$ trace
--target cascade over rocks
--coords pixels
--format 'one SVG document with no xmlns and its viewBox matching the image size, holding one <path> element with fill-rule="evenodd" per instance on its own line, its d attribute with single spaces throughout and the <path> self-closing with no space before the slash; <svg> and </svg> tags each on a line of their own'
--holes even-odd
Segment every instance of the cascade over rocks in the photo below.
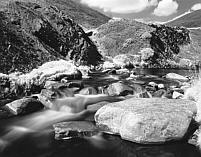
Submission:
<svg viewBox="0 0 201 157">
<path fill-rule="evenodd" d="M 171 99 L 149 98 L 133 98 L 123 101 L 115 103 L 111 103 L 101 108 L 96 112 L 95 117 L 96 124 L 102 129 L 108 132 L 115 134 L 120 134 L 121 138 L 127 140 L 143 144 L 162 143 L 177 140 L 181 140 L 185 136 L 188 131 L 189 126 L 191 122 L 197 111 L 196 104 L 192 101 L 180 99 Z"/>
</svg>

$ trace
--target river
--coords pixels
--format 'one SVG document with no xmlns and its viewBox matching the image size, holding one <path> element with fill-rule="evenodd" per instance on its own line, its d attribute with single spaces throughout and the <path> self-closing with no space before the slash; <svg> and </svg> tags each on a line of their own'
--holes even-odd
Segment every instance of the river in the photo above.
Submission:
<svg viewBox="0 0 201 157">
<path fill-rule="evenodd" d="M 91 157 L 145 157 L 201 157 L 199 149 L 192 145 L 183 142 L 177 143 L 171 143 L 163 145 L 141 145 L 123 140 L 121 140 L 119 136 L 114 136 L 106 134 L 97 135 L 97 136 L 89 138 L 80 138 L 68 140 L 60 141 L 54 140 L 54 134 L 53 129 L 51 126 L 39 132 L 29 132 L 25 134 L 16 140 L 12 140 L 14 141 L 0 153 L 0 157 L 86 157 L 84 156 Z M 144 70 L 137 69 L 136 73 L 141 76 L 138 80 L 134 81 L 141 83 L 145 82 L 154 81 L 160 83 L 168 84 L 177 83 L 167 80 L 162 77 L 167 73 L 171 72 L 175 72 L 184 75 L 197 75 L 198 72 L 186 70 L 172 70 L 162 69 L 158 70 L 154 69 Z M 93 74 L 91 78 L 87 79 L 83 79 L 84 84 L 91 86 L 107 85 L 108 83 L 115 82 L 119 80 L 125 81 L 126 76 L 122 75 L 105 75 Z M 0 120 L 0 137 L 1 137 L 8 132 L 8 126 L 11 126 L 17 122 L 22 121 L 34 116 L 35 113 L 29 115 Z"/>
</svg>

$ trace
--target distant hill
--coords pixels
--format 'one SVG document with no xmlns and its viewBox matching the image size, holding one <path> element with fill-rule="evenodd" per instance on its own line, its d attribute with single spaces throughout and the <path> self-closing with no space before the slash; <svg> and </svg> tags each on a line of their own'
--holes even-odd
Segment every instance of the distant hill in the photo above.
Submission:
<svg viewBox="0 0 201 157">
<path fill-rule="evenodd" d="M 95 28 L 107 22 L 111 19 L 110 18 L 102 14 L 97 11 L 90 8 L 75 1 L 71 0 L 0 0 L 1 1 L 0 5 L 0 9 L 3 9 L 9 2 L 18 1 L 23 2 L 27 2 L 36 3 L 44 7 L 53 6 L 54 6 L 64 13 L 66 15 L 67 15 L 74 20 L 74 21 L 82 26 L 87 29 Z"/>
<path fill-rule="evenodd" d="M 166 24 L 170 26 L 183 26 L 188 28 L 201 27 L 201 10 L 196 10 L 198 11 L 194 11 L 183 16 L 167 23 Z"/>
<path fill-rule="evenodd" d="M 117 19 L 115 20 L 111 20 L 107 23 L 97 28 L 97 33 L 94 33 L 94 40 L 96 41 L 100 51 L 105 55 L 111 56 L 115 56 L 115 55 L 128 53 L 133 54 L 137 54 L 135 53 L 139 52 L 142 47 L 150 47 L 149 40 L 150 39 L 146 40 L 152 35 L 148 33 L 154 30 L 154 29 L 149 26 L 148 25 L 134 20 L 126 19 Z"/>
</svg>

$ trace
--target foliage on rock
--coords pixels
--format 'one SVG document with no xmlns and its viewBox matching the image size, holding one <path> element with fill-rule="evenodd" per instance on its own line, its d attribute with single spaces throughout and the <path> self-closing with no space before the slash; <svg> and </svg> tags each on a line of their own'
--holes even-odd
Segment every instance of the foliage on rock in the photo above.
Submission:
<svg viewBox="0 0 201 157">
<path fill-rule="evenodd" d="M 180 51 L 180 46 L 190 44 L 190 39 L 189 32 L 186 28 L 182 27 L 170 27 L 163 25 L 153 25 L 152 23 L 151 27 L 155 28 L 155 31 L 151 32 L 152 35 L 150 43 L 151 47 L 154 51 L 155 52 L 153 57 L 152 58 L 152 63 L 156 64 L 163 65 L 163 62 L 168 59 L 173 59 L 174 55 L 178 55 Z"/>
</svg>

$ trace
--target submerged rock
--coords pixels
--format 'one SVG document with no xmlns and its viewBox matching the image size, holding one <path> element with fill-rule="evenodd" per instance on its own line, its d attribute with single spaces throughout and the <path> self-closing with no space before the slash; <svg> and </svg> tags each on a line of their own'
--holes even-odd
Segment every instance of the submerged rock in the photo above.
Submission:
<svg viewBox="0 0 201 157">
<path fill-rule="evenodd" d="M 104 130 L 111 133 L 115 134 L 119 134 L 123 139 L 143 144 L 162 143 L 174 140 L 181 140 L 187 132 L 192 119 L 195 114 L 197 110 L 194 102 L 187 100 L 182 100 L 178 99 L 172 100 L 173 99 L 145 98 L 142 99 L 138 98 L 132 98 L 127 100 L 115 103 L 108 104 L 97 111 L 95 115 L 95 120 L 97 125 Z"/>
<path fill-rule="evenodd" d="M 94 123 L 85 121 L 74 121 L 72 122 L 64 122 L 58 123 L 53 125 L 55 133 L 55 139 L 60 140 L 75 138 L 90 137 L 94 135 L 98 134 L 99 130 L 95 125 Z"/>
</svg>

